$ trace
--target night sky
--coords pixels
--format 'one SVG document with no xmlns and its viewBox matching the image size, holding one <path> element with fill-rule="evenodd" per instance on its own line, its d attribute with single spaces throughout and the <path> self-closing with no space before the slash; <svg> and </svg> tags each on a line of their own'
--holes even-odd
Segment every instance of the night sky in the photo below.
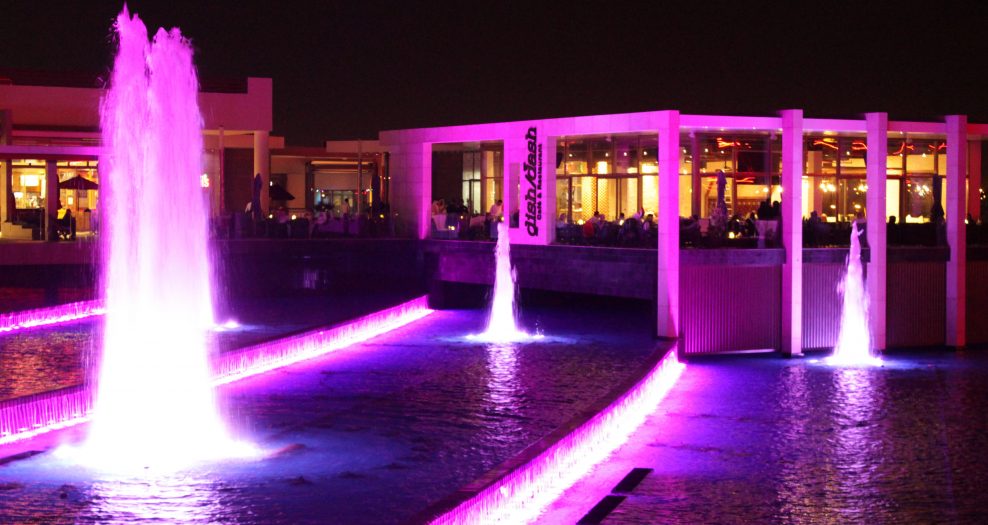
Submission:
<svg viewBox="0 0 988 525">
<path fill-rule="evenodd" d="M 937 119 L 946 114 L 967 113 L 973 122 L 988 122 L 988 8 L 981 1 L 954 7 L 945 2 L 908 3 L 850 2 L 779 2 L 780 6 L 755 2 L 649 2 L 568 2 L 559 4 L 530 0 L 523 2 L 320 2 L 317 6 L 290 2 L 232 2 L 131 1 L 129 5 L 150 26 L 178 26 L 194 41 L 201 78 L 267 76 L 274 78 L 274 133 L 286 136 L 289 145 L 320 145 L 324 139 L 375 138 L 379 130 L 507 120 L 677 108 L 686 113 L 772 115 L 780 108 L 802 107 L 808 117 L 853 117 L 867 111 L 888 111 L 891 119 Z M 121 2 L 77 2 L 69 8 L 57 3 L 6 0 L 0 10 L 0 68 L 105 73 L 111 64 L 110 24 Z"/>
</svg>

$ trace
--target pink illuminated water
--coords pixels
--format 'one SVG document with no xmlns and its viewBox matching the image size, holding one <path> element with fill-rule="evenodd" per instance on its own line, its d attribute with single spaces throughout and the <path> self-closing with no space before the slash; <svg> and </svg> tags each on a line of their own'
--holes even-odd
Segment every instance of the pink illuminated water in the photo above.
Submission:
<svg viewBox="0 0 988 525">
<path fill-rule="evenodd" d="M 843 297 L 840 330 L 837 344 L 832 355 L 827 360 L 827 364 L 840 365 L 868 365 L 881 364 L 881 360 L 871 354 L 871 337 L 868 321 L 869 300 L 865 287 L 861 255 L 861 246 L 859 238 L 863 231 L 858 229 L 857 222 L 853 222 L 846 272 L 842 286 Z"/>
<path fill-rule="evenodd" d="M 516 307 L 515 303 L 516 283 L 516 276 L 511 266 L 509 230 L 506 222 L 500 222 L 498 226 L 498 238 L 495 249 L 495 281 L 490 311 L 487 326 L 484 332 L 470 337 L 475 340 L 500 343 L 527 340 L 532 336 L 518 328 L 516 321 Z"/>
<path fill-rule="evenodd" d="M 201 185 L 202 121 L 197 102 L 198 82 L 192 59 L 192 47 L 177 29 L 160 29 L 150 42 L 144 23 L 124 9 L 116 20 L 118 47 L 109 89 L 101 105 L 101 123 L 105 154 L 101 157 L 102 259 L 106 317 L 94 415 L 86 450 L 99 464 L 111 460 L 134 467 L 154 462 L 165 465 L 229 455 L 229 440 L 217 409 L 210 381 L 207 331 L 213 323 L 210 256 L 207 233 L 208 210 Z"/>
</svg>

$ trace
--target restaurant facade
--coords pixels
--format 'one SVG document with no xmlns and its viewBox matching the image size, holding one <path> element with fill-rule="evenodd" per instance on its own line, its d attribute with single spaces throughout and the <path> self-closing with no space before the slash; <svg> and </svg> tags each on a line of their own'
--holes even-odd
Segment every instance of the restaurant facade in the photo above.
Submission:
<svg viewBox="0 0 988 525">
<path fill-rule="evenodd" d="M 867 218 L 868 284 L 872 305 L 871 325 L 876 347 L 967 344 L 967 277 L 973 270 L 972 286 L 983 287 L 988 268 L 980 259 L 968 265 L 965 234 L 967 222 L 980 222 L 982 203 L 982 140 L 988 133 L 988 125 L 968 122 L 965 115 L 953 115 L 937 122 L 894 121 L 885 113 L 869 113 L 858 119 L 808 118 L 795 108 L 772 116 L 693 115 L 674 110 L 388 131 L 379 135 L 390 156 L 392 206 L 410 234 L 423 239 L 443 237 L 435 211 L 439 198 L 448 205 L 451 200 L 469 215 L 483 214 L 500 199 L 513 245 L 558 246 L 556 235 L 566 225 L 583 224 L 596 214 L 605 222 L 652 215 L 657 229 L 656 303 L 658 336 L 679 337 L 702 325 L 691 345 L 697 352 L 767 348 L 798 355 L 803 348 L 825 346 L 834 336 L 832 322 L 823 327 L 814 312 L 821 296 L 833 307 L 842 262 L 803 248 L 803 221 L 813 216 L 825 225 Z M 778 203 L 779 247 L 768 256 L 691 254 L 680 252 L 680 222 L 709 219 L 718 205 L 718 177 L 724 186 L 721 197 L 728 216 L 746 217 L 763 205 Z M 892 217 L 904 224 L 943 223 L 944 249 L 904 256 L 902 250 L 889 250 L 886 223 Z M 729 313 L 750 310 L 753 304 L 771 304 L 764 326 L 746 316 L 748 327 L 732 327 Z M 898 301 L 910 283 L 915 293 L 904 300 L 923 304 L 921 308 L 889 307 L 889 296 Z M 932 320 L 928 333 L 908 332 L 925 317 Z M 706 344 L 735 329 L 738 340 Z M 726 314 L 723 319 L 712 318 L 710 303 Z"/>
</svg>

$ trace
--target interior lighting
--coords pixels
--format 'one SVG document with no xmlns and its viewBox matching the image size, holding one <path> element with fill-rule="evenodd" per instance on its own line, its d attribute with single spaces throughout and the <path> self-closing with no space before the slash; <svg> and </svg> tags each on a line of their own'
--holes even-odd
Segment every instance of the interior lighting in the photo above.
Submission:
<svg viewBox="0 0 988 525">
<path fill-rule="evenodd" d="M 40 177 L 37 175 L 21 175 L 21 182 L 23 186 L 32 187 L 36 187 L 40 185 Z"/>
<path fill-rule="evenodd" d="M 297 215 L 296 214 L 292 214 L 291 216 L 291 220 L 293 220 L 293 221 L 297 219 Z"/>
<path fill-rule="evenodd" d="M 200 178 L 201 186 L 204 188 L 209 188 L 210 186 L 209 177 L 207 173 L 203 173 Z"/>
</svg>

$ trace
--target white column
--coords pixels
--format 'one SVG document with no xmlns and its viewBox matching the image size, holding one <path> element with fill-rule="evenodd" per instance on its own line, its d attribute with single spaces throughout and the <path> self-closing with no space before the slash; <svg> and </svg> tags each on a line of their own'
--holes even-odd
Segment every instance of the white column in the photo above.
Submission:
<svg viewBox="0 0 988 525">
<path fill-rule="evenodd" d="M 678 111 L 666 111 L 660 118 L 658 133 L 659 164 L 658 189 L 658 217 L 657 226 L 658 242 L 657 295 L 656 299 L 657 315 L 657 336 L 665 338 L 678 338 L 680 333 L 679 310 L 679 250 L 679 204 L 680 128 L 679 123 L 680 115 Z"/>
<path fill-rule="evenodd" d="M 393 218 L 400 229 L 399 235 L 415 237 L 421 239 L 428 239 L 431 229 L 432 144 L 418 142 L 397 145 L 390 148 L 389 163 L 389 196 L 392 213 L 397 215 Z"/>
<path fill-rule="evenodd" d="M 946 345 L 962 349 L 966 343 L 966 234 L 965 223 L 966 209 L 965 182 L 967 169 L 967 117 L 963 115 L 951 115 L 946 117 L 947 139 L 946 205 L 947 239 L 950 251 L 946 274 Z"/>
<path fill-rule="evenodd" d="M 802 210 L 803 140 L 803 110 L 794 109 L 782 111 L 782 183 L 783 192 L 781 206 L 782 240 L 785 251 L 785 258 L 782 275 L 782 354 L 789 356 L 797 356 L 802 355 Z"/>
<path fill-rule="evenodd" d="M 887 173 L 886 166 L 888 122 L 887 113 L 867 113 L 866 118 L 867 140 L 867 155 L 866 159 L 867 171 L 867 236 L 870 252 L 870 261 L 868 265 L 866 285 L 870 300 L 869 323 L 873 348 L 877 350 L 884 350 L 886 346 L 886 314 L 887 234 L 885 213 L 886 207 L 886 183 Z"/>
<path fill-rule="evenodd" d="M 262 215 L 266 216 L 269 212 L 270 199 L 269 195 L 270 171 L 269 132 L 266 130 L 255 130 L 253 134 L 254 143 L 253 154 L 254 174 L 260 173 L 262 179 L 261 198 L 261 205 Z"/>
<path fill-rule="evenodd" d="M 968 212 L 976 221 L 981 220 L 981 211 L 980 194 L 979 190 L 981 187 L 981 163 L 982 159 L 981 140 L 973 140 L 968 142 Z"/>
</svg>

